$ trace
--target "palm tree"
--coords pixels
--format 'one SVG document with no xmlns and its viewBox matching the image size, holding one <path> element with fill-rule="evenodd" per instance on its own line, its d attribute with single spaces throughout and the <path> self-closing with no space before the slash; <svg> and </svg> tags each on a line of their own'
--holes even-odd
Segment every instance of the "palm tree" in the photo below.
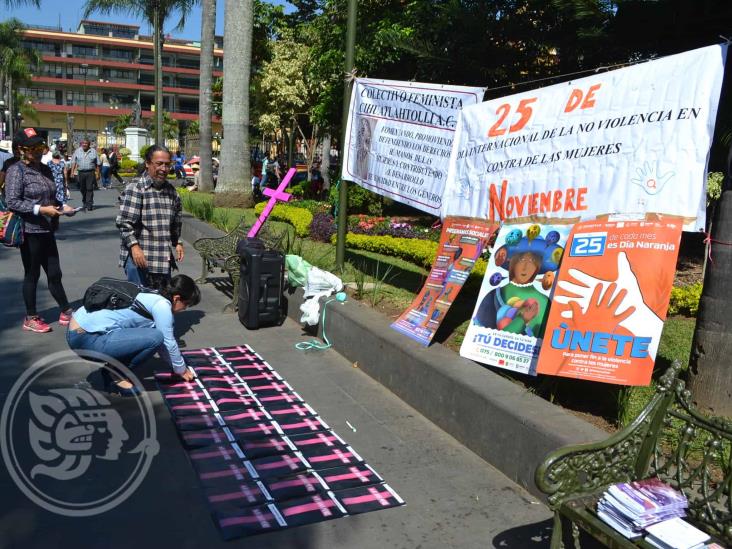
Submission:
<svg viewBox="0 0 732 549">
<path fill-rule="evenodd" d="M 34 50 L 25 49 L 22 44 L 22 33 L 24 26 L 18 19 L 10 19 L 0 24 L 0 99 L 6 100 L 6 108 L 12 113 L 19 111 L 25 115 L 23 109 L 28 109 L 27 97 L 18 103 L 18 87 L 30 84 L 32 75 L 31 68 L 39 65 L 41 60 L 40 55 Z M 11 126 L 10 131 L 14 131 Z"/>
<path fill-rule="evenodd" d="M 199 191 L 210 192 L 213 188 L 212 159 L 213 154 L 212 145 L 212 97 L 213 77 L 212 72 L 214 56 L 215 25 L 216 13 L 216 0 L 203 0 L 202 6 L 200 72 L 199 105 L 199 142 L 200 176 Z"/>
<path fill-rule="evenodd" d="M 96 11 L 102 14 L 123 13 L 145 19 L 152 27 L 153 33 L 155 101 L 156 111 L 156 126 L 155 143 L 164 144 L 163 126 L 164 128 L 163 115 L 162 71 L 161 67 L 164 36 L 163 30 L 166 22 L 176 12 L 180 14 L 180 18 L 173 30 L 181 30 L 185 27 L 186 17 L 193 7 L 200 0 L 86 0 L 83 17 L 87 17 Z"/>
<path fill-rule="evenodd" d="M 158 141 L 158 143 L 163 144 L 165 139 L 174 139 L 179 137 L 180 129 L 178 121 L 172 118 L 172 116 L 167 112 L 162 113 L 163 123 L 163 129 L 162 133 L 163 141 Z M 157 129 L 158 127 L 158 122 L 157 118 L 149 120 L 149 126 L 152 133 L 158 135 Z"/>
<path fill-rule="evenodd" d="M 732 337 L 732 322 L 728 313 L 732 304 L 732 291 L 729 282 L 729 274 L 732 269 L 732 247 L 725 245 L 730 239 L 728 235 L 732 230 L 732 148 L 730 146 L 727 163 L 727 171 L 720 198 L 715 205 L 710 232 L 710 259 L 713 255 L 713 263 L 707 263 L 695 329 L 689 365 L 689 386 L 695 403 L 702 411 L 722 416 L 732 417 L 732 400 L 730 396 L 732 389 L 732 375 L 728 362 Z"/>
<path fill-rule="evenodd" d="M 249 92 L 252 52 L 253 18 L 254 0 L 225 0 L 224 65 L 222 120 L 224 138 L 221 149 L 221 160 L 216 191 L 217 204 L 228 204 L 246 206 L 252 206 L 249 153 Z"/>
<path fill-rule="evenodd" d="M 114 134 L 119 136 L 125 134 L 124 130 L 128 127 L 132 126 L 133 122 L 133 114 L 121 114 L 114 120 L 114 124 L 112 130 Z"/>
</svg>

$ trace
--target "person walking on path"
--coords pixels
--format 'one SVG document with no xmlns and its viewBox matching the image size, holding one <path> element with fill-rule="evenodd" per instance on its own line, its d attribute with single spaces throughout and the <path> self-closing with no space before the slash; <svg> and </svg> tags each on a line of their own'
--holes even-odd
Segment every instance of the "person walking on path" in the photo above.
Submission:
<svg viewBox="0 0 732 549">
<path fill-rule="evenodd" d="M 136 306 L 118 310 L 103 309 L 89 313 L 83 306 L 74 312 L 67 333 L 67 342 L 72 350 L 87 350 L 101 353 L 117 360 L 130 368 L 140 365 L 157 351 L 160 355 L 183 380 L 190 381 L 193 377 L 180 352 L 174 334 L 174 322 L 173 315 L 199 303 L 201 294 L 193 280 L 185 275 L 177 275 L 162 285 L 156 293 L 144 291 L 136 295 Z M 108 369 L 104 368 L 102 372 L 106 391 L 124 396 L 135 396 L 140 390 L 128 379 L 113 381 Z"/>
<path fill-rule="evenodd" d="M 71 159 L 72 170 L 71 177 L 77 177 L 82 199 L 82 203 L 84 208 L 89 211 L 93 211 L 94 195 L 94 187 L 100 175 L 100 162 L 95 150 L 90 148 L 90 141 L 86 138 L 81 141 L 80 146 L 74 153 Z"/>
<path fill-rule="evenodd" d="M 58 224 L 58 219 L 61 214 L 73 215 L 73 209 L 56 201 L 56 185 L 49 167 L 40 163 L 43 152 L 43 139 L 31 128 L 24 128 L 16 136 L 22 159 L 8 168 L 5 181 L 7 206 L 10 210 L 20 215 L 23 220 L 24 237 L 20 249 L 24 270 L 24 278 L 22 292 L 26 310 L 26 316 L 22 326 L 24 330 L 42 333 L 49 332 L 53 329 L 37 314 L 36 303 L 37 288 L 41 267 L 45 271 L 48 282 L 49 291 L 60 307 L 59 324 L 67 325 L 70 321 L 72 311 L 62 284 L 62 275 L 59 255 L 54 234 Z"/>
<path fill-rule="evenodd" d="M 165 146 L 153 145 L 145 153 L 145 170 L 139 179 L 126 187 L 121 196 L 120 211 L 115 221 L 121 236 L 119 264 L 125 271 L 128 281 L 152 288 L 160 287 L 165 281 L 170 280 L 172 269 L 176 268 L 176 261 L 182 261 L 184 257 L 184 248 L 180 241 L 182 222 L 182 207 L 180 198 L 176 190 L 166 179 L 172 165 L 170 152 Z"/>
<path fill-rule="evenodd" d="M 106 190 L 110 189 L 111 183 L 110 175 L 111 169 L 110 162 L 106 148 L 102 148 L 99 158 L 101 165 L 101 180 L 102 188 Z"/>
<path fill-rule="evenodd" d="M 56 188 L 56 193 L 55 197 L 57 202 L 64 205 L 67 201 L 69 196 L 68 189 L 68 184 L 66 176 L 67 173 L 64 160 L 61 159 L 61 154 L 59 151 L 55 151 L 52 155 L 52 159 L 47 165 L 52 173 Z"/>
<path fill-rule="evenodd" d="M 185 156 L 180 149 L 176 153 L 173 157 L 174 167 L 176 179 L 185 179 L 186 175 L 184 169 L 184 164 L 186 160 Z"/>
<path fill-rule="evenodd" d="M 122 178 L 119 174 L 120 163 L 119 161 L 120 159 L 119 148 L 116 144 L 113 149 L 109 155 L 110 171 L 110 175 L 116 178 L 119 184 L 123 184 L 124 182 Z"/>
</svg>

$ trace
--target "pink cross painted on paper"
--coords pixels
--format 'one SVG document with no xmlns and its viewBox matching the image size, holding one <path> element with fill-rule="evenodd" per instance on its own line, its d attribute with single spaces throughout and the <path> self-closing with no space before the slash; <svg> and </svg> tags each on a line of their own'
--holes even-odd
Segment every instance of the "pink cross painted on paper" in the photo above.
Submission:
<svg viewBox="0 0 732 549">
<path fill-rule="evenodd" d="M 261 227 L 270 214 L 279 199 L 284 202 L 288 202 L 292 195 L 284 192 L 290 181 L 294 176 L 296 172 L 296 168 L 290 168 L 276 190 L 265 188 L 263 194 L 271 198 L 255 223 L 250 230 L 247 236 L 251 238 L 256 237 Z"/>
</svg>

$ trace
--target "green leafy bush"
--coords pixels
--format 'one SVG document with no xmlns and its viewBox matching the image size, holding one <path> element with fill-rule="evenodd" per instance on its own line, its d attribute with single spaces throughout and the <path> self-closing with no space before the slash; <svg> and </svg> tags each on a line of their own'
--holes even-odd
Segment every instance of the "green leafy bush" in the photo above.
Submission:
<svg viewBox="0 0 732 549">
<path fill-rule="evenodd" d="M 130 149 L 126 147 L 123 147 L 119 149 L 119 154 L 123 157 L 127 157 L 131 154 L 131 150 Z"/>
<path fill-rule="evenodd" d="M 690 316 L 695 316 L 698 311 L 698 306 L 702 291 L 702 283 L 696 283 L 685 286 L 674 287 L 671 292 L 668 314 L 684 314 Z"/>
<path fill-rule="evenodd" d="M 136 161 L 126 158 L 122 158 L 119 163 L 119 167 L 121 172 L 129 172 L 134 173 L 136 169 L 138 163 Z"/>
<path fill-rule="evenodd" d="M 364 213 L 376 216 L 382 215 L 383 211 L 383 202 L 381 196 L 366 189 L 354 183 L 349 183 L 348 188 L 348 210 L 349 214 L 358 213 Z M 330 188 L 329 195 L 329 202 L 334 210 L 339 203 L 339 194 L 338 185 L 333 184 Z"/>
<path fill-rule="evenodd" d="M 286 222 L 292 225 L 295 229 L 296 236 L 303 237 L 309 235 L 309 228 L 313 218 L 312 213 L 306 209 L 280 204 L 276 204 L 269 216 L 273 219 Z M 265 201 L 255 205 L 255 213 L 259 216 L 266 206 Z"/>
<path fill-rule="evenodd" d="M 722 172 L 709 172 L 707 180 L 707 205 L 714 201 L 718 200 L 721 196 L 722 186 L 724 175 Z"/>
<path fill-rule="evenodd" d="M 147 151 L 152 145 L 146 145 L 142 147 L 141 147 L 139 151 L 139 155 L 143 160 Z"/>
<path fill-rule="evenodd" d="M 385 236 L 378 236 L 362 235 L 349 233 L 346 237 L 346 247 L 356 249 L 368 251 L 401 258 L 429 270 L 434 262 L 439 244 L 433 241 Z M 474 276 L 484 276 L 487 264 L 484 260 L 479 259 L 471 273 Z"/>
</svg>

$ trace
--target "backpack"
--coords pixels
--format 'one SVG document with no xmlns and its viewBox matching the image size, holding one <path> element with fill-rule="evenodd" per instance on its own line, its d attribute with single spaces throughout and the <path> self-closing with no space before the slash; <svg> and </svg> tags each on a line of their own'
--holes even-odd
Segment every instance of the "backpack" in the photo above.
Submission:
<svg viewBox="0 0 732 549">
<path fill-rule="evenodd" d="M 2 196 L 0 196 L 0 243 L 8 247 L 20 247 L 23 241 L 24 235 L 22 218 L 17 214 L 9 210 Z"/>
<path fill-rule="evenodd" d="M 108 159 L 110 164 L 110 168 L 114 168 L 118 166 L 119 162 L 117 153 L 112 152 L 108 157 Z"/>
<path fill-rule="evenodd" d="M 115 310 L 130 308 L 142 316 L 151 320 L 153 319 L 152 315 L 136 300 L 137 295 L 142 292 L 151 293 L 157 293 L 156 291 L 146 288 L 125 280 L 121 280 L 107 277 L 103 277 L 94 283 L 86 290 L 83 300 L 83 305 L 88 312 L 92 312 L 104 309 Z"/>
</svg>

